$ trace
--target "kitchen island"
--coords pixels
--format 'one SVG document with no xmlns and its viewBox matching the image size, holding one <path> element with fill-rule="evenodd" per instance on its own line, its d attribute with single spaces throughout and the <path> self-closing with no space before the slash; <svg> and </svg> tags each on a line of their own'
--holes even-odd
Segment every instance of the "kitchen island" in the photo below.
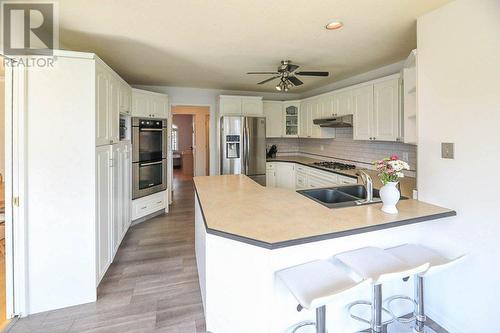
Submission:
<svg viewBox="0 0 500 333">
<path fill-rule="evenodd" d="M 196 256 L 208 331 L 215 333 L 250 332 L 286 332 L 287 328 L 296 322 L 314 317 L 314 311 L 296 312 L 296 302 L 279 281 L 275 280 L 274 273 L 281 269 L 313 260 L 327 258 L 337 253 L 369 245 L 387 247 L 413 241 L 414 231 L 420 223 L 455 216 L 455 211 L 414 200 L 403 200 L 398 205 L 399 213 L 393 216 L 380 211 L 381 203 L 337 209 L 329 209 L 291 190 L 263 187 L 242 175 L 228 175 L 226 176 L 198 177 L 194 179 L 196 191 L 195 203 L 196 211 Z M 353 332 L 367 327 L 349 319 L 344 309 L 345 305 L 354 299 L 369 298 L 370 289 L 344 297 L 340 303 L 328 306 L 327 327 L 334 325 L 340 332 Z M 411 283 L 396 283 L 384 286 L 385 296 L 395 293 L 411 294 Z"/>
</svg>

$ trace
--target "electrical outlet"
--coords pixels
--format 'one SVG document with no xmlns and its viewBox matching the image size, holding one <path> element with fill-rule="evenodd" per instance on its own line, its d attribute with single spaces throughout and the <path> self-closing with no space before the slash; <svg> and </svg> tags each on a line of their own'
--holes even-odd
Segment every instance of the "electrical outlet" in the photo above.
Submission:
<svg viewBox="0 0 500 333">
<path fill-rule="evenodd" d="M 324 151 L 324 145 L 320 145 L 320 150 L 323 151 Z"/>
<path fill-rule="evenodd" d="M 408 162 L 409 160 L 409 153 L 407 152 L 403 152 L 402 157 L 403 161 L 404 161 Z"/>
<path fill-rule="evenodd" d="M 441 157 L 445 159 L 454 159 L 454 143 L 441 143 Z"/>
</svg>

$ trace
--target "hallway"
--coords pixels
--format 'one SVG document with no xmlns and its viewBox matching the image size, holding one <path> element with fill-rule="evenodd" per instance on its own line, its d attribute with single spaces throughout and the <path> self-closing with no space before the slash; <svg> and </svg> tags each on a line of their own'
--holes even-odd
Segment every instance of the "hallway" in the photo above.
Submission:
<svg viewBox="0 0 500 333">
<path fill-rule="evenodd" d="M 131 227 L 122 243 L 114 261 L 99 286 L 97 302 L 38 314 L 19 320 L 10 332 L 21 333 L 109 332 L 146 333 L 152 332 L 173 333 L 202 333 L 206 331 L 199 287 L 194 250 L 194 192 L 192 178 L 175 178 L 174 183 L 174 202 L 168 215 L 160 216 L 136 226 Z"/>
</svg>

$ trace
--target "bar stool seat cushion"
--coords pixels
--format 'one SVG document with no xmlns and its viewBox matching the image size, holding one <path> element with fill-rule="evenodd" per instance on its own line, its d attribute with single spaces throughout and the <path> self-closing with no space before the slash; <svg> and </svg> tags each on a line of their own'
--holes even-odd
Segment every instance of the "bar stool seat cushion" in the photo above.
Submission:
<svg viewBox="0 0 500 333">
<path fill-rule="evenodd" d="M 404 278 L 427 270 L 429 264 L 426 262 L 413 265 L 407 263 L 401 260 L 384 250 L 376 247 L 366 247 L 338 254 L 334 257 L 353 271 L 358 277 L 365 279 L 371 279 L 374 284 L 381 284 L 385 282 L 399 278 Z"/>
<path fill-rule="evenodd" d="M 328 260 L 318 260 L 287 268 L 276 272 L 276 276 L 280 278 L 297 300 L 300 305 L 307 309 L 314 309 L 325 305 L 332 301 L 334 297 L 359 285 L 370 281 L 365 281 L 357 282 L 351 279 L 348 274 Z"/>
<path fill-rule="evenodd" d="M 429 268 L 425 272 L 419 273 L 422 275 L 427 273 L 433 273 L 442 269 L 443 269 L 449 265 L 458 261 L 465 256 L 460 256 L 453 259 L 450 259 L 433 250 L 421 245 L 413 244 L 405 244 L 395 247 L 386 249 L 387 252 L 411 266 L 416 266 L 429 263 Z"/>
</svg>

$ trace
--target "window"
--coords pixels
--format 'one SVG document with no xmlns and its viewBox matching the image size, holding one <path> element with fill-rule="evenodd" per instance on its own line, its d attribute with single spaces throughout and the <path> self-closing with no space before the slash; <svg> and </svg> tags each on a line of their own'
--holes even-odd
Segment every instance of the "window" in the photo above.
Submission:
<svg viewBox="0 0 500 333">
<path fill-rule="evenodd" d="M 172 127 L 172 136 L 171 138 L 172 142 L 171 143 L 173 152 L 178 150 L 178 129 L 177 125 L 173 124 Z"/>
</svg>

